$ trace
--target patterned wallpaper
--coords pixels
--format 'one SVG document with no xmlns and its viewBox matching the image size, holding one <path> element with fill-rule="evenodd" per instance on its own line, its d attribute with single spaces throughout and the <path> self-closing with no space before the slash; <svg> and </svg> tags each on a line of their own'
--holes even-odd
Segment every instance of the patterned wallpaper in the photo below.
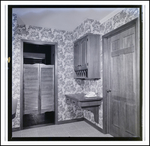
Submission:
<svg viewBox="0 0 150 146">
<path fill-rule="evenodd" d="M 75 41 L 84 35 L 88 33 L 99 34 L 100 34 L 100 41 L 102 41 L 102 37 L 100 33 L 100 22 L 96 20 L 88 19 L 86 20 L 73 31 L 73 41 Z M 100 42 L 100 63 L 99 61 L 100 65 L 101 79 L 97 80 L 85 80 L 81 82 L 81 84 L 83 88 L 83 92 L 86 93 L 90 91 L 96 92 L 98 95 L 102 97 L 103 96 L 102 91 L 103 87 L 102 89 L 102 45 Z M 98 126 L 102 128 L 103 126 L 103 115 L 102 111 L 103 109 L 103 101 L 101 105 L 99 108 L 99 124 L 95 123 L 94 118 L 94 114 L 90 111 L 84 110 L 83 112 L 84 118 L 85 118 L 93 123 L 94 123 Z"/>
<path fill-rule="evenodd" d="M 13 26 L 12 47 L 12 97 L 18 99 L 18 102 L 16 116 L 12 121 L 12 127 L 20 127 L 20 74 L 20 57 L 21 39 L 41 41 L 58 43 L 58 74 L 58 121 L 73 119 L 83 117 L 83 111 L 79 108 L 75 106 L 71 105 L 67 105 L 65 99 L 65 94 L 78 93 L 82 92 L 83 89 L 81 88 L 80 81 L 76 80 L 74 80 L 73 67 L 73 33 L 71 32 L 66 31 L 47 28 L 38 27 L 34 26 L 21 25 L 17 24 L 17 17 L 14 13 L 12 16 L 13 17 L 12 28 Z"/>
<path fill-rule="evenodd" d="M 103 35 L 123 25 L 138 17 L 139 17 L 139 8 L 127 8 L 123 10 L 119 13 L 117 14 L 116 15 L 105 22 L 100 26 L 100 31 L 102 35 L 103 33 Z"/>
<path fill-rule="evenodd" d="M 81 37 L 85 34 L 87 33 L 100 34 L 100 57 L 101 75 L 101 79 L 96 81 L 90 80 L 85 80 L 82 86 L 84 87 L 84 92 L 93 91 L 97 93 L 98 93 L 98 95 L 102 97 L 103 95 L 103 91 L 102 93 L 103 88 L 102 81 L 103 83 L 103 79 L 102 60 L 102 36 L 107 33 L 125 24 L 138 17 L 139 17 L 139 9 L 137 8 L 126 8 L 117 14 L 113 17 L 109 19 L 105 22 L 101 24 L 100 23 L 99 21 L 88 19 L 85 21 L 73 31 L 73 39 L 74 41 Z M 83 112 L 85 118 L 98 126 L 102 128 L 103 128 L 103 101 L 101 105 L 99 108 L 99 123 L 97 124 L 94 120 L 94 115 L 92 112 L 85 110 Z"/>
<path fill-rule="evenodd" d="M 123 10 L 119 13 L 102 24 L 96 20 L 88 19 L 86 20 L 72 32 L 65 31 L 47 28 L 38 27 L 34 26 L 20 25 L 17 24 L 17 16 L 13 13 L 13 21 L 12 25 L 13 29 L 13 34 L 14 34 L 12 38 L 13 42 L 12 51 L 12 91 L 13 98 L 18 98 L 17 113 L 16 118 L 12 122 L 13 127 L 20 127 L 20 107 L 19 103 L 20 99 L 20 55 L 21 39 L 34 40 L 44 41 L 51 42 L 57 42 L 58 44 L 58 121 L 73 119 L 83 117 L 83 116 L 88 120 L 100 127 L 103 128 L 103 102 L 99 109 L 99 124 L 95 123 L 94 116 L 92 112 L 86 110 L 82 111 L 80 108 L 73 105 L 67 105 L 65 101 L 65 94 L 74 93 L 87 92 L 92 91 L 97 92 L 99 96 L 103 96 L 102 92 L 103 88 L 102 81 L 103 81 L 102 74 L 103 76 L 102 63 L 102 35 L 103 35 L 111 31 L 132 20 L 139 16 L 139 10 L 136 8 L 128 8 Z M 100 34 L 100 49 L 101 79 L 97 80 L 75 80 L 73 76 L 73 41 L 74 41 L 81 37 L 87 33 Z"/>
</svg>

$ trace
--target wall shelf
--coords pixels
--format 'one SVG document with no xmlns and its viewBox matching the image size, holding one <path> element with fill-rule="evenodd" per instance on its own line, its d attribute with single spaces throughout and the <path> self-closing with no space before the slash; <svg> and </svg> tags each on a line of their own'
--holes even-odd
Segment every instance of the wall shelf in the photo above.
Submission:
<svg viewBox="0 0 150 146">
<path fill-rule="evenodd" d="M 83 109 L 91 111 L 94 115 L 95 122 L 98 123 L 99 123 L 99 106 L 101 105 L 101 101 L 103 98 L 98 96 L 96 97 L 85 97 L 83 93 L 80 93 L 76 94 L 69 94 L 65 95 L 66 97 L 66 103 L 68 104 L 72 104 L 78 106 Z"/>
</svg>

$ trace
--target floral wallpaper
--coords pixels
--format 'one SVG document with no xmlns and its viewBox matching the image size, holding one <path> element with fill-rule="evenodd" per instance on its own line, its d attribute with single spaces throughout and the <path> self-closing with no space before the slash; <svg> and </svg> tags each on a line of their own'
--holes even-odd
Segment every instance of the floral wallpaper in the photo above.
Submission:
<svg viewBox="0 0 150 146">
<path fill-rule="evenodd" d="M 78 82 L 78 80 L 74 80 L 73 67 L 73 33 L 71 32 L 66 31 L 47 28 L 38 27 L 34 26 L 21 25 L 17 24 L 17 17 L 14 13 L 12 16 L 13 17 L 12 28 L 13 33 L 12 40 L 12 97 L 18 99 L 17 109 L 16 113 L 16 117 L 12 120 L 12 126 L 13 128 L 18 127 L 20 127 L 20 57 L 21 39 L 28 40 L 32 40 L 50 42 L 58 43 L 58 55 L 57 53 L 58 59 L 58 111 L 58 121 L 73 119 L 79 118 L 83 117 L 83 110 L 73 105 L 67 105 L 66 102 L 65 94 L 78 93 L 82 92 L 82 88 Z"/>
<path fill-rule="evenodd" d="M 103 35 L 123 25 L 138 17 L 139 17 L 139 8 L 127 8 L 118 13 L 113 17 L 108 20 L 102 24 L 100 26 L 100 33 Z"/>
<path fill-rule="evenodd" d="M 90 80 L 86 80 L 82 83 L 83 89 L 85 93 L 90 91 L 94 91 L 95 92 L 100 96 L 102 97 L 103 95 L 103 84 L 102 86 L 103 79 L 102 60 L 102 36 L 107 33 L 125 24 L 138 17 L 139 17 L 139 9 L 137 8 L 126 8 L 105 22 L 101 24 L 100 23 L 100 22 L 96 20 L 88 19 L 85 21 L 73 31 L 73 39 L 74 41 L 81 37 L 87 33 L 100 34 L 100 65 L 101 71 L 100 69 L 101 75 L 101 79 L 96 81 Z M 83 111 L 84 117 L 85 118 L 95 124 L 101 128 L 103 128 L 103 101 L 101 105 L 99 108 L 99 123 L 96 123 L 94 120 L 94 114 L 90 111 L 85 110 Z"/>
<path fill-rule="evenodd" d="M 92 91 L 96 92 L 99 96 L 103 97 L 103 91 L 102 93 L 103 88 L 102 81 L 103 83 L 102 56 L 102 35 L 103 35 L 125 24 L 139 16 L 139 8 L 128 8 L 123 10 L 119 13 L 105 22 L 101 24 L 99 21 L 90 19 L 85 20 L 82 24 L 75 28 L 74 32 L 70 32 L 63 30 L 58 30 L 49 28 L 45 28 L 33 26 L 21 25 L 17 24 L 17 17 L 14 13 L 12 16 L 13 17 L 12 28 L 13 33 L 12 40 L 12 92 L 13 98 L 18 98 L 17 111 L 16 118 L 12 122 L 12 127 L 20 127 L 20 107 L 19 103 L 20 99 L 20 55 L 21 39 L 34 40 L 44 41 L 51 42 L 58 42 L 58 121 L 60 121 L 79 118 L 85 116 L 83 117 L 100 127 L 103 128 L 103 101 L 99 109 L 99 123 L 95 123 L 93 113 L 89 111 L 80 109 L 80 108 L 70 104 L 70 105 L 66 104 L 65 94 L 87 92 Z M 73 54 L 73 42 L 81 37 L 87 33 L 100 34 L 100 49 L 101 79 L 97 80 L 80 80 L 74 79 Z"/>
<path fill-rule="evenodd" d="M 100 22 L 96 20 L 88 19 L 86 20 L 79 26 L 73 31 L 73 41 L 75 41 L 81 37 L 88 33 L 99 34 L 100 34 L 100 41 L 102 41 L 102 36 L 100 32 Z M 81 81 L 81 85 L 83 89 L 83 92 L 86 93 L 90 91 L 96 92 L 98 95 L 98 96 L 102 97 L 103 95 L 103 91 L 102 93 L 103 88 L 102 83 L 102 43 L 100 43 L 100 63 L 99 61 L 100 65 L 101 79 L 97 80 L 87 80 Z M 85 118 L 98 126 L 102 128 L 103 128 L 103 116 L 102 112 L 103 108 L 103 101 L 101 105 L 99 108 L 99 123 L 96 123 L 94 120 L 94 114 L 90 111 L 84 110 L 83 112 L 84 118 Z"/>
</svg>

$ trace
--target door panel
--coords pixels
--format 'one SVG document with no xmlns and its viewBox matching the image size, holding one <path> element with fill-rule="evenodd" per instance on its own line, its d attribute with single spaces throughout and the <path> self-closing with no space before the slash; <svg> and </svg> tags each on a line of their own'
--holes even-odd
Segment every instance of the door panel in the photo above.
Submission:
<svg viewBox="0 0 150 146">
<path fill-rule="evenodd" d="M 40 83 L 41 87 L 40 85 L 41 101 L 41 112 L 52 111 L 54 111 L 54 66 L 52 65 L 46 65 L 40 64 L 40 71 L 41 75 L 40 79 Z"/>
<path fill-rule="evenodd" d="M 24 93 L 24 114 L 37 113 L 38 113 L 38 105 L 39 89 L 39 66 L 37 65 L 30 65 L 24 64 L 24 80 L 23 78 L 24 84 L 24 91 L 23 89 Z"/>
<path fill-rule="evenodd" d="M 112 123 L 114 127 L 115 125 L 115 127 L 119 128 L 119 107 L 120 105 L 119 104 L 121 103 L 116 100 L 114 100 L 113 103 L 112 108 L 113 106 L 112 115 Z"/>
<path fill-rule="evenodd" d="M 80 65 L 82 65 L 82 69 L 87 69 L 87 38 L 85 38 L 81 41 L 82 53 L 82 58 L 81 56 L 82 60 L 82 64 Z"/>
<path fill-rule="evenodd" d="M 77 44 L 79 43 L 75 44 L 74 49 L 74 64 L 75 70 L 78 70 L 78 66 L 80 63 L 79 56 L 80 52 L 79 48 L 79 44 Z"/>
<path fill-rule="evenodd" d="M 134 136 L 136 131 L 135 130 L 135 120 L 136 118 L 135 113 L 135 109 L 136 109 L 134 104 L 131 104 L 127 103 L 126 106 L 126 112 L 125 110 L 126 115 L 124 116 L 126 116 L 125 120 L 126 118 L 125 124 L 125 128 L 126 136 Z"/>
<path fill-rule="evenodd" d="M 47 111 L 54 111 L 54 67 L 53 65 L 35 64 L 34 65 L 28 64 L 24 64 L 24 103 L 24 114 L 38 114 L 43 113 Z"/>
<path fill-rule="evenodd" d="M 136 71 L 135 64 L 135 26 L 133 26 L 113 36 L 109 37 L 109 43 L 108 41 L 109 46 L 110 62 L 110 86 L 111 92 L 107 94 L 109 94 L 109 116 L 110 114 L 109 121 L 109 133 L 113 135 L 113 136 L 126 137 L 130 137 L 137 136 L 137 129 L 138 131 L 137 122 L 137 100 L 135 96 L 135 69 Z"/>
</svg>

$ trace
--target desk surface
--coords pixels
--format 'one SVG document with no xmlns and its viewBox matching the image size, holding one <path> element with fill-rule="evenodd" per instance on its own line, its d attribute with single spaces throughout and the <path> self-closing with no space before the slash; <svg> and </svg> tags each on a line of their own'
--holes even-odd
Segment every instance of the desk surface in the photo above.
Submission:
<svg viewBox="0 0 150 146">
<path fill-rule="evenodd" d="M 98 96 L 96 97 L 85 97 L 85 94 L 81 93 L 76 93 L 78 94 L 66 94 L 65 96 L 76 100 L 81 102 L 90 101 L 99 101 L 103 99 L 103 98 Z"/>
</svg>

